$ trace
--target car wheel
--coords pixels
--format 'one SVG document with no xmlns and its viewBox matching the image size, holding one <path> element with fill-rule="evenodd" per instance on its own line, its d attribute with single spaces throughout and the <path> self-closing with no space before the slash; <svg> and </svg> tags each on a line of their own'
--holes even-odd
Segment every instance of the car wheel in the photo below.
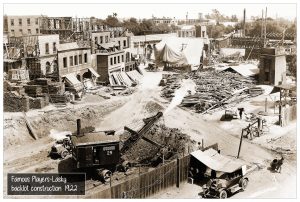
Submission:
<svg viewBox="0 0 300 202">
<path fill-rule="evenodd" d="M 106 170 L 101 170 L 100 172 L 100 169 L 98 173 L 99 175 L 102 179 L 103 180 L 105 181 L 103 182 L 108 182 L 110 180 L 112 173 L 111 171 L 104 169 Z"/>
<path fill-rule="evenodd" d="M 124 161 L 121 166 L 122 166 L 123 172 L 125 172 L 129 169 L 130 165 L 128 161 Z"/>
<path fill-rule="evenodd" d="M 61 152 L 61 158 L 64 159 L 65 159 L 68 154 L 68 152 L 69 151 L 65 150 Z"/>
<path fill-rule="evenodd" d="M 241 183 L 240 187 L 241 185 L 241 190 L 243 190 L 243 192 L 246 188 L 248 184 L 248 180 L 246 179 L 242 179 Z"/>
<path fill-rule="evenodd" d="M 219 198 L 222 199 L 226 199 L 227 198 L 227 194 L 226 190 L 221 190 L 219 194 Z"/>
</svg>

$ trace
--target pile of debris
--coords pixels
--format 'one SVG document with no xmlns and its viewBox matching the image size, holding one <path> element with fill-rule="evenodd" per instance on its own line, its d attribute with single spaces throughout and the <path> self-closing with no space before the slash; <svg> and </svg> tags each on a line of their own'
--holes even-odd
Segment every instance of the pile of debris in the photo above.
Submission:
<svg viewBox="0 0 300 202">
<path fill-rule="evenodd" d="M 130 162 L 134 162 L 138 164 L 156 166 L 164 160 L 164 161 L 176 159 L 177 157 L 188 153 L 188 148 L 192 150 L 193 146 L 195 142 L 191 140 L 189 136 L 183 133 L 177 128 L 169 128 L 162 124 L 154 124 L 147 134 L 144 135 L 145 137 L 158 143 L 161 147 L 156 146 L 142 139 L 138 141 L 136 145 L 135 145 L 127 151 L 123 157 L 126 160 Z M 127 139 L 129 137 L 129 133 L 125 133 L 121 136 L 121 140 Z"/>
<path fill-rule="evenodd" d="M 163 88 L 162 91 L 161 96 L 166 98 L 170 98 L 174 97 L 175 90 L 180 88 L 181 84 L 180 86 L 181 78 L 182 80 L 183 76 L 179 74 L 164 74 L 161 76 L 163 76 L 161 81 L 159 85 L 164 87 Z"/>
<path fill-rule="evenodd" d="M 255 96 L 262 93 L 259 89 L 254 89 L 255 80 L 248 77 L 244 77 L 239 74 L 231 72 L 220 72 L 213 69 L 207 69 L 201 71 L 193 72 L 183 75 L 184 79 L 189 78 L 193 80 L 196 85 L 195 94 L 186 96 L 182 101 L 181 105 L 185 107 L 191 107 L 196 110 L 197 113 L 207 113 L 225 106 L 232 105 L 250 97 L 250 96 Z M 165 86 L 162 91 L 162 97 L 170 98 L 174 96 L 174 92 L 180 87 L 180 76 L 176 75 L 171 75 L 164 79 L 162 79 L 161 83 L 165 83 Z M 249 89 L 253 89 L 253 93 L 251 90 L 251 95 Z"/>
</svg>

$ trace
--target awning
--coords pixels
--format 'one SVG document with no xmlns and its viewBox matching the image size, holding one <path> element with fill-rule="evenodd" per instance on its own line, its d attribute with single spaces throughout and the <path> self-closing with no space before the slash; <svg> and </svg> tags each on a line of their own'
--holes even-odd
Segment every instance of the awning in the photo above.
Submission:
<svg viewBox="0 0 300 202">
<path fill-rule="evenodd" d="M 75 90 L 79 91 L 83 89 L 83 84 L 76 78 L 75 74 L 72 73 L 70 74 L 65 75 L 65 76 L 67 83 L 68 83 L 75 88 Z"/>
<path fill-rule="evenodd" d="M 191 155 L 211 169 L 217 171 L 225 172 L 227 173 L 231 173 L 241 168 L 244 164 L 242 162 L 238 162 L 236 159 L 235 161 L 225 156 L 221 155 L 215 150 L 211 148 L 207 150 L 203 152 L 204 151 L 198 150 L 196 151 L 191 153 Z"/>
<path fill-rule="evenodd" d="M 91 73 L 96 77 L 97 77 L 97 78 L 101 76 L 92 68 L 88 68 Z"/>
</svg>

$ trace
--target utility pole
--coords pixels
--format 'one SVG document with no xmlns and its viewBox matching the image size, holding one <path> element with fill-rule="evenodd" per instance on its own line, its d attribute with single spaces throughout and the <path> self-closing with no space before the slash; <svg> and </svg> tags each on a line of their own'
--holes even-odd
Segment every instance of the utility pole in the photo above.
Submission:
<svg viewBox="0 0 300 202">
<path fill-rule="evenodd" d="M 237 158 L 239 158 L 241 148 L 242 144 L 243 136 L 243 131 L 245 130 L 242 130 L 241 137 L 240 138 L 240 142 L 238 152 Z"/>
</svg>

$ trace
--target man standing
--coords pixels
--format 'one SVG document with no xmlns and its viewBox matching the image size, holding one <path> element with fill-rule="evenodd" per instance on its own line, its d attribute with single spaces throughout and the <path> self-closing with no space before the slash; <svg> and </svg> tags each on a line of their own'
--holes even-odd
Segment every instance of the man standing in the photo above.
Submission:
<svg viewBox="0 0 300 202">
<path fill-rule="evenodd" d="M 244 108 L 238 108 L 240 117 L 240 119 L 242 119 L 242 115 L 244 111 Z"/>
</svg>

